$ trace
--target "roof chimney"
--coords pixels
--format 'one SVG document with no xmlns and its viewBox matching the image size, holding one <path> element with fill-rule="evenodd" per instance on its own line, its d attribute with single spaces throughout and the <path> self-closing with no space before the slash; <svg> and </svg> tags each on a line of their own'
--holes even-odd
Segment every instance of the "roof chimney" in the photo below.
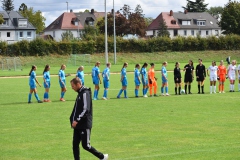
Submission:
<svg viewBox="0 0 240 160">
<path fill-rule="evenodd" d="M 70 8 L 70 12 L 73 12 L 72 8 L 71 10 Z"/>
<path fill-rule="evenodd" d="M 114 9 L 112 9 L 111 12 L 111 14 L 114 14 Z"/>
<path fill-rule="evenodd" d="M 184 10 L 184 13 L 187 14 L 188 12 L 188 10 Z"/>
<path fill-rule="evenodd" d="M 94 9 L 91 9 L 91 14 L 94 14 Z"/>
<path fill-rule="evenodd" d="M 174 11 L 170 10 L 170 16 L 173 16 L 173 12 Z"/>
</svg>

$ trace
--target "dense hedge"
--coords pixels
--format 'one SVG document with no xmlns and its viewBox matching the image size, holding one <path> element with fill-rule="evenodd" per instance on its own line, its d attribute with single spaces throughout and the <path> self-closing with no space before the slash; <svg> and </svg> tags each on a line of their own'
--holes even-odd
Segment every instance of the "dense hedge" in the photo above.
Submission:
<svg viewBox="0 0 240 160">
<path fill-rule="evenodd" d="M 117 43 L 117 52 L 131 52 L 135 53 L 146 52 L 174 51 L 189 51 L 212 50 L 240 50 L 240 36 L 236 35 L 228 35 L 217 37 L 213 36 L 205 38 L 197 37 L 177 37 L 172 39 L 167 37 L 160 37 L 147 39 L 131 40 L 125 40 L 119 37 L 116 39 Z M 105 53 L 105 43 L 104 36 L 100 35 L 91 39 L 71 42 L 57 42 L 53 41 L 45 40 L 38 38 L 30 42 L 25 40 L 12 44 L 7 45 L 6 41 L 0 41 L 0 55 L 9 56 L 42 56 L 52 54 L 68 55 L 71 54 L 80 54 Z M 108 51 L 113 53 L 114 49 L 114 44 L 113 37 L 108 37 Z"/>
</svg>

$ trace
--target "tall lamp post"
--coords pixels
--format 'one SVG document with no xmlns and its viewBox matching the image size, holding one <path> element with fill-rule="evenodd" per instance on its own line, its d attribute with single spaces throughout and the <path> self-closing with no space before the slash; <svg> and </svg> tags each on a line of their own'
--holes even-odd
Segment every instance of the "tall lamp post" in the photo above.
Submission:
<svg viewBox="0 0 240 160">
<path fill-rule="evenodd" d="M 106 0 L 105 1 L 105 62 L 108 63 L 108 49 L 107 36 L 107 15 L 106 4 Z"/>
<path fill-rule="evenodd" d="M 113 15 L 114 21 L 113 19 L 114 25 L 113 24 L 114 28 L 113 26 L 114 30 L 114 64 L 116 64 L 116 35 L 115 22 L 115 10 L 114 6 L 115 8 L 114 1 L 114 0 L 113 1 Z"/>
</svg>

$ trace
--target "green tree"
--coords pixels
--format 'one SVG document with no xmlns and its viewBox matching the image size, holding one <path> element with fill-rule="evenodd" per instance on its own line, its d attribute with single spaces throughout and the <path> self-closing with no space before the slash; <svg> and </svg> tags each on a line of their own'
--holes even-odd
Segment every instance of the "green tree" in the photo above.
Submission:
<svg viewBox="0 0 240 160">
<path fill-rule="evenodd" d="M 151 17 L 145 17 L 144 20 L 145 18 L 145 22 L 148 27 L 153 21 L 153 18 Z"/>
<path fill-rule="evenodd" d="M 95 38 L 98 34 L 98 29 L 95 27 L 87 25 L 85 25 L 84 28 L 80 34 L 80 37 L 83 39 L 92 38 L 90 39 L 95 39 Z"/>
<path fill-rule="evenodd" d="M 132 10 L 130 6 L 126 4 L 124 4 L 124 5 L 120 10 L 122 11 L 122 15 L 127 19 L 128 19 L 131 13 L 131 9 Z"/>
<path fill-rule="evenodd" d="M 135 13 L 140 15 L 142 18 L 144 16 L 143 11 L 143 10 L 140 4 L 138 4 L 135 9 L 134 11 Z"/>
<path fill-rule="evenodd" d="M 217 16 L 218 14 L 222 14 L 223 12 L 223 7 L 220 6 L 216 7 L 209 7 L 211 8 L 206 11 L 212 15 Z"/>
<path fill-rule="evenodd" d="M 230 1 L 228 4 L 227 3 L 223 9 L 223 11 L 222 16 L 219 24 L 223 31 L 223 34 L 236 34 L 240 35 L 240 2 L 234 1 Z"/>
<path fill-rule="evenodd" d="M 159 29 L 157 33 L 159 37 L 169 37 L 170 35 L 169 31 L 167 30 L 167 26 L 165 20 L 163 19 L 164 20 L 160 20 L 159 23 Z"/>
<path fill-rule="evenodd" d="M 0 23 L 1 25 L 4 21 L 3 16 L 4 15 L 0 14 Z"/>
<path fill-rule="evenodd" d="M 73 33 L 69 30 L 66 31 L 61 34 L 62 40 L 63 41 L 70 41 L 74 40 L 74 38 Z"/>
<path fill-rule="evenodd" d="M 27 5 L 24 3 L 22 3 L 19 8 L 19 11 L 23 11 L 23 12 L 27 10 Z"/>
<path fill-rule="evenodd" d="M 43 31 L 45 27 L 45 22 L 46 18 L 42 16 L 42 12 L 38 10 L 39 11 L 34 11 L 32 6 L 31 8 L 30 6 L 29 10 L 28 8 L 25 10 L 19 10 L 19 11 L 23 17 L 28 18 L 28 21 L 37 29 L 36 32 L 37 33 L 39 33 Z"/>
<path fill-rule="evenodd" d="M 187 0 L 187 6 L 185 7 L 183 6 L 181 7 L 185 9 L 183 10 L 187 10 L 189 12 L 203 12 L 207 11 L 207 8 L 208 4 L 204 4 L 204 0 L 196 0 L 195 2 L 190 0 Z"/>
<path fill-rule="evenodd" d="M 14 9 L 14 7 L 13 0 L 2 0 L 2 9 L 5 11 L 13 11 Z"/>
</svg>

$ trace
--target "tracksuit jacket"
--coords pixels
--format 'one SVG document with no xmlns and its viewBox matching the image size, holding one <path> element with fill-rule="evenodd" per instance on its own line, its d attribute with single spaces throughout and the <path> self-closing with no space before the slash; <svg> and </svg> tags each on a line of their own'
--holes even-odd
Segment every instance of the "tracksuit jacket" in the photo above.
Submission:
<svg viewBox="0 0 240 160">
<path fill-rule="evenodd" d="M 78 92 L 78 93 L 73 109 L 72 113 L 70 117 L 70 125 L 72 125 L 73 121 L 77 121 L 78 123 L 74 129 L 91 129 L 92 127 L 92 104 L 91 93 L 91 89 L 86 87 L 82 86 Z"/>
</svg>

